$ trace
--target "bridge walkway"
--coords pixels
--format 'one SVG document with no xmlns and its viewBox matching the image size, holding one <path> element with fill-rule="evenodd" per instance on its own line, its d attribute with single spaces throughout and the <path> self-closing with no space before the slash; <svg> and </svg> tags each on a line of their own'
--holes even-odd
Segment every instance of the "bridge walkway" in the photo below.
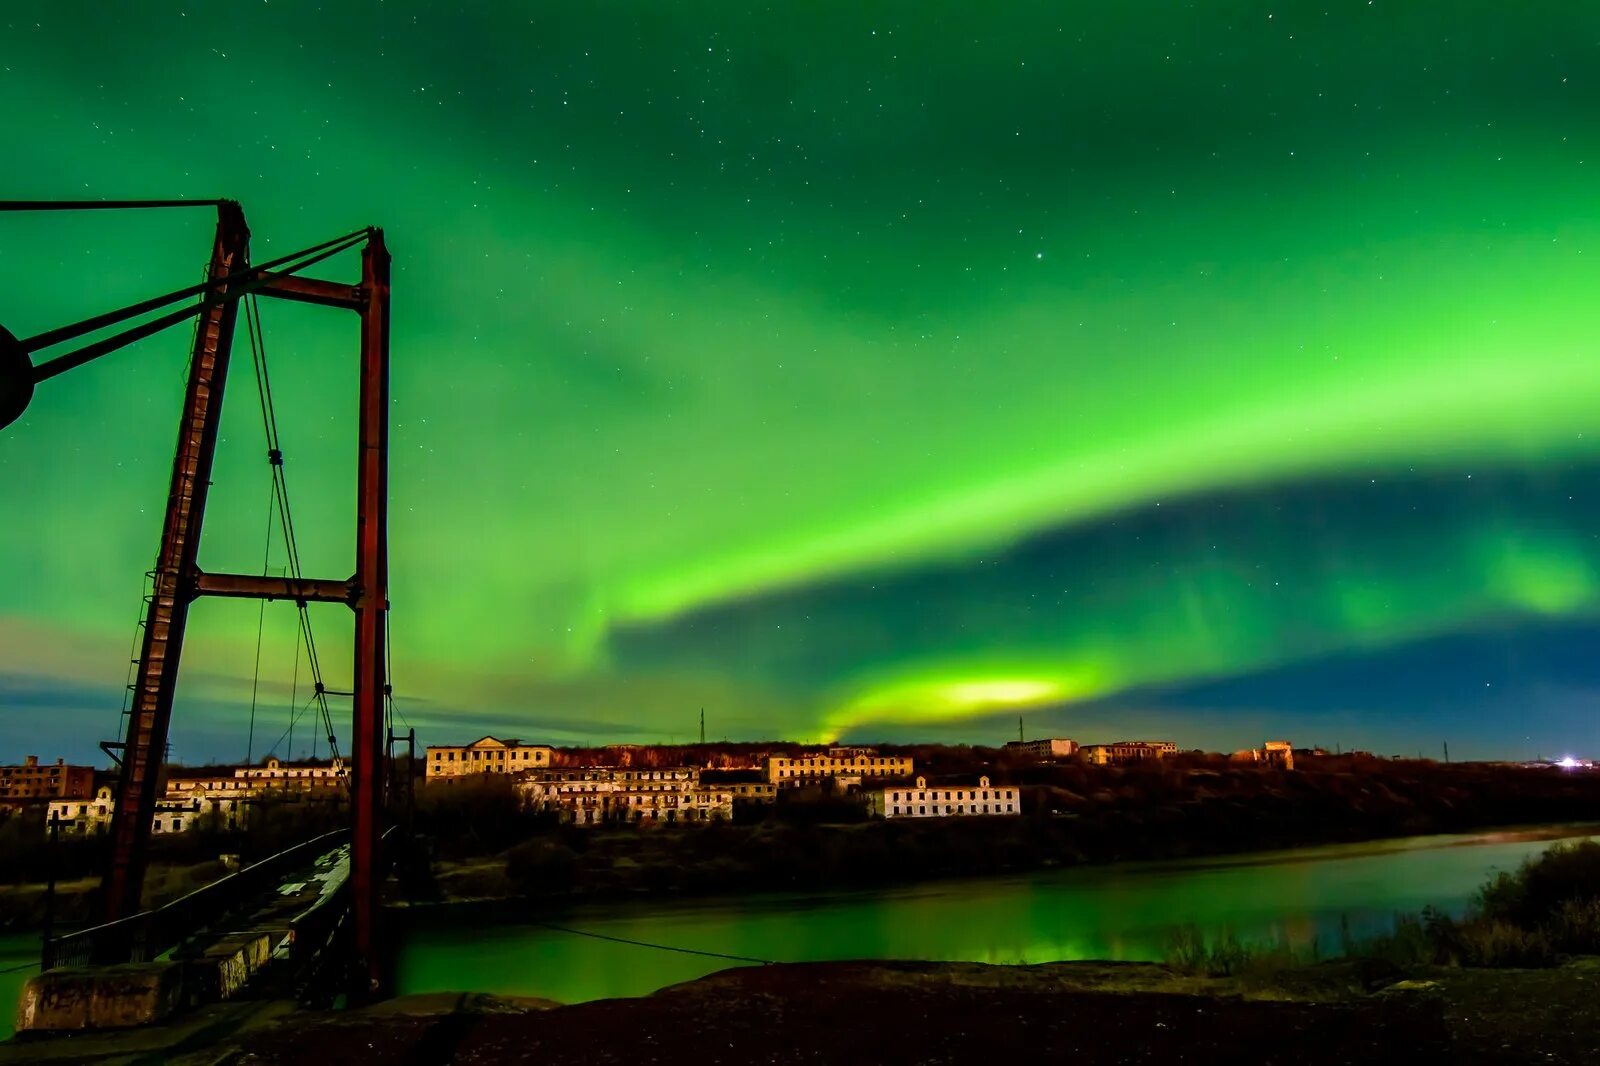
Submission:
<svg viewBox="0 0 1600 1066">
<path fill-rule="evenodd" d="M 17 1008 L 18 1033 L 116 1029 L 158 1022 L 205 1004 L 258 996 L 304 999 L 314 986 L 324 986 L 340 978 L 338 940 L 347 923 L 350 861 L 349 835 L 339 832 L 304 843 L 218 881 L 164 907 L 54 939 L 46 949 L 46 970 L 27 981 Z"/>
</svg>

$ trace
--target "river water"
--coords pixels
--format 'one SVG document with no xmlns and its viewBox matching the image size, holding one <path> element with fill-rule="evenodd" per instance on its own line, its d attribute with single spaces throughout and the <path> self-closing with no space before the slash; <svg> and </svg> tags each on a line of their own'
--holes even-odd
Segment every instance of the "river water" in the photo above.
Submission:
<svg viewBox="0 0 1600 1066">
<path fill-rule="evenodd" d="M 9 935 L 0 935 L 0 1039 L 8 1038 L 13 1032 L 15 1006 L 26 979 L 36 972 L 40 954 L 40 943 L 38 935 Z"/>
<path fill-rule="evenodd" d="M 1394 915 L 1431 904 L 1458 914 L 1491 872 L 1512 869 L 1553 842 L 1600 833 L 1588 825 L 1425 837 L 1187 861 L 1094 866 L 1031 874 L 822 895 L 767 895 L 694 901 L 584 905 L 547 917 L 551 923 L 600 936 L 770 960 L 915 959 L 1009 963 L 1083 959 L 1162 960 L 1174 929 L 1193 925 L 1212 938 L 1230 931 L 1243 940 L 1337 953 L 1343 924 L 1360 937 L 1391 929 Z M 571 1002 L 642 994 L 736 964 L 727 960 L 641 947 L 512 920 L 487 920 L 481 909 L 417 908 L 403 924 L 396 989 L 401 993 L 474 990 Z M 11 1035 L 13 1005 L 38 956 L 37 936 L 0 936 L 0 1039 Z"/>
<path fill-rule="evenodd" d="M 1176 928 L 1193 925 L 1211 939 L 1229 932 L 1245 941 L 1337 954 L 1345 927 L 1358 938 L 1390 930 L 1396 913 L 1415 912 L 1430 904 L 1459 915 L 1488 875 L 1513 868 L 1557 839 L 1577 839 L 1600 831 L 1586 825 L 1425 837 L 1185 861 L 1108 865 L 860 892 L 578 906 L 544 919 L 587 936 L 456 907 L 420 908 L 408 917 L 399 955 L 398 993 L 472 990 L 540 997 L 567 1003 L 643 994 L 734 965 L 731 961 L 616 942 L 624 940 L 777 961 L 907 959 L 1020 963 L 1086 959 L 1160 961 Z"/>
</svg>

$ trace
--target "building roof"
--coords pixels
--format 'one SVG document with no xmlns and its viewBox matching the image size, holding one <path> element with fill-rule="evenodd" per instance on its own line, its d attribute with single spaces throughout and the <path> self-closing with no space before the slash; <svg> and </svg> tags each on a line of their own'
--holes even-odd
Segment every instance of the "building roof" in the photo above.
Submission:
<svg viewBox="0 0 1600 1066">
<path fill-rule="evenodd" d="M 437 744 L 427 745 L 425 750 L 474 748 L 482 746 L 495 746 L 508 748 L 519 747 L 550 747 L 550 745 L 528 743 L 516 738 L 499 738 L 492 735 L 485 735 L 467 744 Z"/>
</svg>

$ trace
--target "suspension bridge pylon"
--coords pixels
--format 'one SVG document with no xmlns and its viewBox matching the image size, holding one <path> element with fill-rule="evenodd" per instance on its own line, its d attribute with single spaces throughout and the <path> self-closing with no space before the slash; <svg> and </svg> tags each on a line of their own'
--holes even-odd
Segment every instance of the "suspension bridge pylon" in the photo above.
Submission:
<svg viewBox="0 0 1600 1066">
<path fill-rule="evenodd" d="M 93 210 L 216 206 L 218 218 L 206 282 L 21 340 L 0 327 L 0 427 L 17 419 L 33 398 L 36 384 L 182 321 L 197 320 L 158 554 L 142 625 L 140 649 L 121 741 L 104 744 L 120 766 L 102 896 L 105 918 L 111 922 L 138 913 L 190 605 L 202 595 L 293 600 L 302 608 L 309 602 L 343 602 L 354 612 L 353 736 L 350 779 L 352 834 L 350 883 L 355 995 L 365 998 L 382 994 L 383 970 L 377 925 L 381 890 L 387 682 L 386 675 L 390 260 L 381 229 L 368 228 L 253 267 L 249 262 L 249 228 L 237 201 L 0 201 L 0 211 Z M 355 569 L 347 580 L 307 578 L 297 568 L 282 576 L 205 573 L 197 562 L 233 342 L 241 303 L 258 295 L 354 312 L 360 317 Z M 304 268 L 359 245 L 362 250 L 360 281 L 351 285 L 304 276 Z M 31 357 L 41 351 L 186 300 L 188 304 L 35 366 Z M 269 461 L 281 471 L 281 452 L 270 442 Z"/>
</svg>

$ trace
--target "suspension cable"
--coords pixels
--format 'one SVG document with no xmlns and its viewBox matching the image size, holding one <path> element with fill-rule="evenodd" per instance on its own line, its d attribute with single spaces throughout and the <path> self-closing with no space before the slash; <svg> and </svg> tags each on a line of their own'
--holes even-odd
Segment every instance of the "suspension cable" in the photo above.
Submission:
<svg viewBox="0 0 1600 1066">
<path fill-rule="evenodd" d="M 280 267 L 284 268 L 278 273 L 291 274 L 366 240 L 368 232 L 361 229 L 261 264 L 249 266 L 214 279 L 209 278 L 199 283 L 35 335 L 21 341 L 22 348 L 34 352 L 141 315 L 173 303 L 198 297 L 227 297 L 221 290 L 232 290 L 235 298 L 244 294 L 236 287 L 243 286 L 245 291 L 252 291 L 269 281 L 264 275 Z M 174 313 L 174 322 L 197 312 L 199 308 L 192 305 Z M 42 373 L 49 367 L 72 356 L 63 356 L 37 367 L 40 379 L 51 375 Z"/>
<path fill-rule="evenodd" d="M 199 207 L 217 207 L 229 201 L 222 199 L 170 199 L 166 200 L 0 200 L 0 210 L 9 212 L 83 210 L 108 210 Z"/>
<path fill-rule="evenodd" d="M 290 739 L 290 749 L 288 753 L 292 757 L 292 731 L 297 716 L 296 711 L 298 704 L 298 678 L 300 663 L 301 642 L 299 630 L 301 619 L 297 612 L 296 617 L 297 629 L 294 642 L 294 662 L 292 674 L 291 697 L 288 704 L 289 716 L 289 723 L 287 733 Z M 276 750 L 277 744 L 275 743 L 269 753 Z"/>
<path fill-rule="evenodd" d="M 268 459 L 275 489 L 279 520 L 290 575 L 298 581 L 303 577 L 287 487 L 280 440 L 278 431 L 258 302 L 253 293 L 242 300 L 268 449 Z M 300 635 L 304 643 L 307 663 L 314 686 L 313 700 L 317 703 L 322 726 L 328 739 L 330 758 L 339 759 L 339 751 L 327 700 L 327 695 L 306 600 L 295 600 L 300 621 Z"/>
<path fill-rule="evenodd" d="M 384 613 L 385 659 L 385 676 L 384 697 L 393 714 L 397 714 L 408 729 L 412 728 L 408 720 L 393 695 L 392 638 L 392 632 L 390 622 L 391 612 L 386 608 Z"/>
<path fill-rule="evenodd" d="M 318 693 L 313 693 L 291 716 L 289 724 L 268 750 L 269 754 L 274 753 L 287 737 L 291 737 L 295 725 L 317 701 Z M 292 750 L 287 750 L 285 756 L 286 760 L 292 760 L 293 754 Z"/>
<path fill-rule="evenodd" d="M 246 765 L 251 765 L 253 760 L 253 739 L 258 696 L 265 609 L 267 601 L 262 599 L 258 609 L 258 631 L 252 687 Z M 269 498 L 266 521 L 264 557 L 262 574 L 266 577 L 270 564 L 271 544 L 277 485 L 274 480 L 269 489 Z"/>
</svg>

